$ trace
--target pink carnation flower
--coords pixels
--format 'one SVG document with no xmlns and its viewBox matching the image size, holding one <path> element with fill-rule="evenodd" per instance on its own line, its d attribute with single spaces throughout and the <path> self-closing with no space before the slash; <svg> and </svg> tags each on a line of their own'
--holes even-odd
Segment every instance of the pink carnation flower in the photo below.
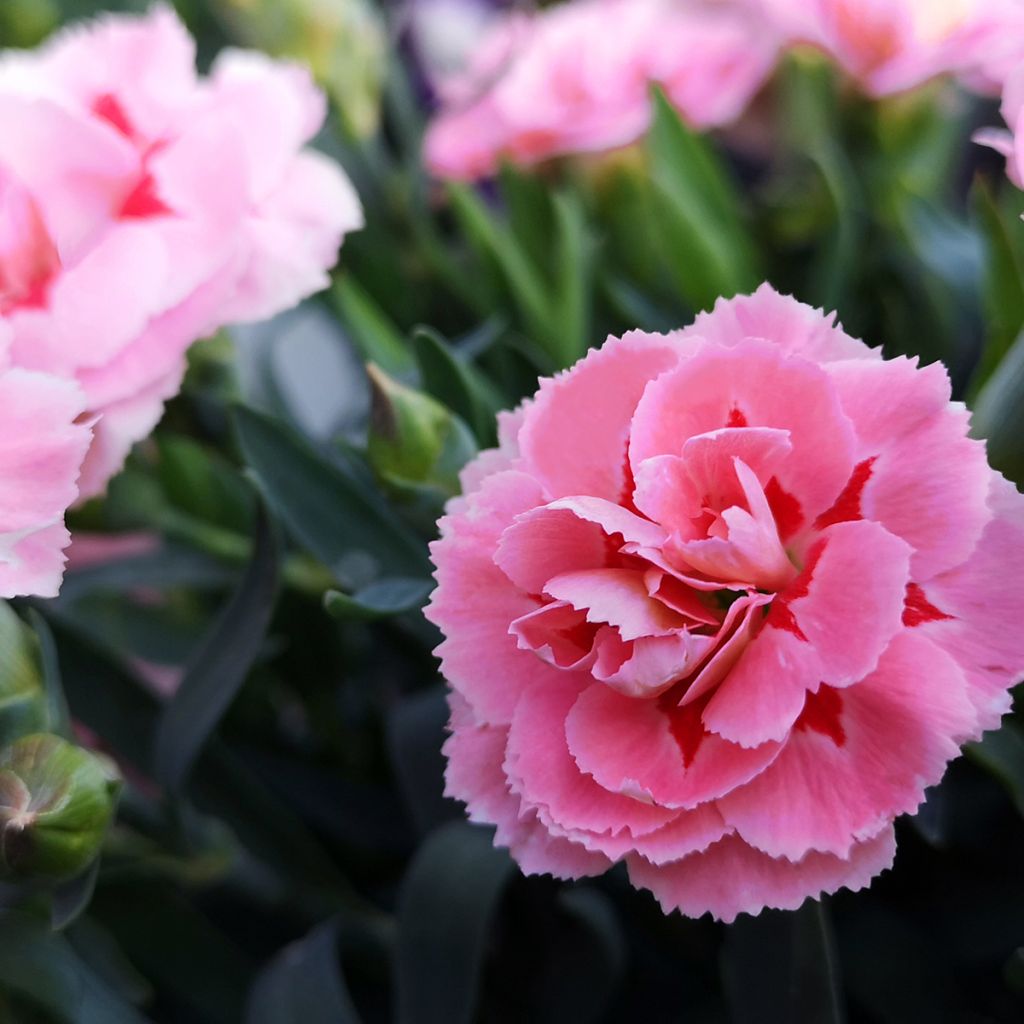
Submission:
<svg viewBox="0 0 1024 1024">
<path fill-rule="evenodd" d="M 88 411 L 100 415 L 81 483 L 85 495 L 97 493 L 120 466 L 131 444 L 148 434 L 161 415 L 163 402 L 179 389 L 187 346 L 227 322 L 267 317 L 325 286 L 343 234 L 361 225 L 361 208 L 349 182 L 333 163 L 303 147 L 324 121 L 324 101 L 305 71 L 252 53 L 222 53 L 207 80 L 196 77 L 193 42 L 170 8 L 158 5 L 146 17 L 108 17 L 64 32 L 37 53 L 3 55 L 0 67 L 0 316 L 14 333 L 9 353 L 13 364 L 76 379 L 85 391 Z"/>
<path fill-rule="evenodd" d="M 6 357 L 10 334 L 0 319 L 0 598 L 30 595 L 49 597 L 56 595 L 64 569 L 63 551 L 70 539 L 63 522 L 64 512 L 77 496 L 77 477 L 91 439 L 90 425 L 79 421 L 84 409 L 84 397 L 75 383 L 8 366 Z"/>
<path fill-rule="evenodd" d="M 738 913 L 799 906 L 807 896 L 865 885 L 894 859 L 893 819 L 915 811 L 963 742 L 996 725 L 1009 706 L 1008 688 L 1024 673 L 1024 498 L 987 466 L 984 445 L 967 437 L 968 412 L 951 398 L 943 367 L 881 357 L 817 312 L 764 286 L 753 296 L 722 302 L 688 329 L 665 336 L 635 332 L 610 340 L 501 421 L 501 448 L 484 453 L 464 471 L 465 495 L 451 502 L 433 550 L 438 585 L 427 613 L 447 637 L 438 650 L 452 693 L 446 793 L 465 802 L 472 820 L 497 825 L 496 843 L 508 847 L 525 872 L 572 878 L 597 873 L 624 859 L 635 885 L 651 890 L 665 909 L 732 920 Z"/>
<path fill-rule="evenodd" d="M 761 6 L 791 40 L 815 45 L 826 51 L 873 96 L 880 97 L 910 89 L 942 74 L 959 74 L 983 91 L 998 91 L 1012 62 L 1024 53 L 1024 40 L 1019 33 L 1024 24 L 1024 7 L 1019 0 L 760 0 Z"/>
<path fill-rule="evenodd" d="M 697 129 L 718 126 L 737 119 L 773 69 L 779 49 L 773 35 L 745 9 L 730 3 L 705 3 L 698 0 L 574 0 L 528 16 L 516 13 L 499 22 L 485 37 L 467 75 L 447 83 L 448 106 L 429 128 L 425 144 L 426 163 L 436 175 L 469 180 L 495 172 L 502 158 L 528 165 L 559 155 L 610 150 L 633 143 L 646 132 L 651 119 L 650 87 L 658 82 L 686 120 Z"/>
</svg>

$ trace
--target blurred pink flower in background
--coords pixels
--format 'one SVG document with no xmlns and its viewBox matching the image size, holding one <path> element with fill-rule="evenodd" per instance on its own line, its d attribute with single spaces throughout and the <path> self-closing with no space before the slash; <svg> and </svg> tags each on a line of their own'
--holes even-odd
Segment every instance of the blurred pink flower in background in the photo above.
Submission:
<svg viewBox="0 0 1024 1024">
<path fill-rule="evenodd" d="M 35 53 L 6 52 L 0 60 L 0 290 L 0 315 L 11 329 L 10 360 L 16 365 L 76 379 L 84 390 L 88 412 L 99 414 L 81 485 L 84 497 L 100 492 L 134 442 L 146 436 L 160 418 L 164 401 L 178 392 L 187 346 L 226 323 L 268 317 L 325 286 L 343 235 L 363 223 L 358 198 L 339 167 L 304 147 L 323 123 L 326 104 L 305 70 L 252 53 L 227 51 L 217 59 L 208 80 L 196 77 L 193 41 L 170 8 L 159 5 L 144 17 L 110 16 L 65 31 Z"/>
<path fill-rule="evenodd" d="M 647 131 L 651 116 L 650 87 L 658 82 L 689 125 L 702 129 L 729 123 L 740 115 L 772 71 L 778 54 L 777 42 L 766 24 L 737 4 L 696 0 L 573 0 L 530 15 L 514 12 L 499 20 L 481 42 L 468 71 L 445 84 L 446 107 L 429 128 L 425 144 L 426 162 L 433 172 L 446 178 L 473 179 L 494 173 L 503 157 L 520 164 L 531 164 L 559 155 L 610 150 L 633 143 Z"/>
<path fill-rule="evenodd" d="M 78 495 L 76 480 L 91 439 L 90 425 L 78 421 L 85 407 L 83 395 L 75 383 L 8 366 L 7 355 L 9 331 L 0 319 L 0 599 L 28 595 L 55 596 L 65 567 L 63 551 L 70 539 L 63 521 L 65 511 Z M 10 286 L 0 255 L 0 296 Z"/>
<path fill-rule="evenodd" d="M 790 41 L 812 44 L 826 51 L 873 96 L 880 97 L 913 88 L 939 75 L 956 73 L 984 91 L 998 91 L 1011 65 L 1024 53 L 1024 7 L 1019 0 L 756 0 Z"/>
<path fill-rule="evenodd" d="M 881 357 L 817 311 L 764 287 L 753 296 L 724 301 L 680 333 L 612 338 L 501 421 L 501 447 L 484 453 L 464 471 L 465 495 L 451 502 L 432 550 L 438 584 L 427 613 L 447 638 L 437 650 L 452 691 L 446 792 L 466 803 L 470 819 L 491 824 L 526 872 L 578 878 L 625 859 L 634 884 L 651 890 L 666 909 L 730 919 L 765 907 L 796 908 L 807 896 L 862 886 L 893 861 L 895 817 L 915 811 L 963 742 L 996 725 L 1011 703 L 1007 689 L 1024 675 L 1024 497 L 987 465 L 984 445 L 967 437 L 968 412 L 953 402 L 943 366 Z"/>
<path fill-rule="evenodd" d="M 1007 175 L 1018 188 L 1024 189 L 1024 61 L 1022 61 L 1015 72 L 1011 73 L 1003 91 L 1001 113 L 1008 127 L 1004 129 L 983 129 L 975 134 L 974 141 L 993 148 L 1007 158 Z"/>
</svg>

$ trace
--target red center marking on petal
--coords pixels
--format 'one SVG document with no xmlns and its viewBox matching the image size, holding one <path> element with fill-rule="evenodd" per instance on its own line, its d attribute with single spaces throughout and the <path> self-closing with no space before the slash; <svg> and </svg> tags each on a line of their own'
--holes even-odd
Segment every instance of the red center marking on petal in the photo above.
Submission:
<svg viewBox="0 0 1024 1024">
<path fill-rule="evenodd" d="M 635 478 L 632 470 L 629 453 L 629 443 L 627 439 L 625 450 L 623 472 L 624 482 L 619 504 L 623 507 L 637 515 L 641 515 L 634 502 L 634 495 L 636 487 Z"/>
<path fill-rule="evenodd" d="M 862 493 L 871 476 L 876 456 L 863 461 L 856 466 L 846 486 L 831 508 L 819 516 L 815 523 L 815 527 L 820 530 L 839 523 L 862 519 L 861 501 Z"/>
<path fill-rule="evenodd" d="M 765 489 L 765 497 L 774 516 L 781 540 L 785 540 L 793 536 L 803 526 L 804 516 L 800 503 L 793 495 L 783 489 L 774 475 Z"/>
<path fill-rule="evenodd" d="M 120 102 L 113 94 L 105 93 L 95 99 L 92 108 L 94 113 L 113 127 L 121 134 L 130 139 L 134 137 L 134 131 L 129 118 Z"/>
<path fill-rule="evenodd" d="M 727 421 L 726 426 L 730 428 L 744 428 L 749 425 L 745 414 L 740 410 L 738 406 L 734 406 L 731 410 Z"/>
<path fill-rule="evenodd" d="M 173 212 L 157 195 L 155 182 L 151 174 L 147 172 L 140 182 L 126 198 L 119 212 L 121 218 L 140 219 L 169 214 Z"/>
<path fill-rule="evenodd" d="M 822 683 L 817 693 L 807 693 L 805 706 L 795 724 L 795 728 L 802 731 L 811 730 L 830 737 L 837 747 L 842 747 L 846 741 L 846 735 L 841 722 L 843 700 L 839 690 Z"/>
<path fill-rule="evenodd" d="M 826 543 L 818 543 L 810 552 L 806 563 L 802 571 L 786 590 L 776 595 L 770 606 L 765 624 L 792 634 L 804 642 L 809 642 L 798 623 L 790 605 L 794 601 L 807 596 L 816 566 L 826 548 Z"/>
<path fill-rule="evenodd" d="M 679 748 L 685 768 L 689 768 L 695 759 L 705 735 L 705 730 L 702 720 L 703 711 L 710 699 L 710 694 L 683 707 L 678 706 L 680 695 L 674 687 L 659 699 L 660 710 L 668 717 L 670 731 Z"/>
<path fill-rule="evenodd" d="M 903 624 L 908 627 L 914 627 L 927 622 L 949 620 L 954 617 L 943 612 L 929 602 L 922 588 L 917 583 L 909 583 L 906 590 L 905 603 L 902 619 Z"/>
</svg>

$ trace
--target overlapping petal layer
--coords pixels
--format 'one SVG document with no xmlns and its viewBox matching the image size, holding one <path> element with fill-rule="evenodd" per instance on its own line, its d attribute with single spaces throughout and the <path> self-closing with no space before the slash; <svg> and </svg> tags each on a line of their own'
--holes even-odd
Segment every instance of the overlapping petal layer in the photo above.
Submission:
<svg viewBox="0 0 1024 1024">
<path fill-rule="evenodd" d="M 793 907 L 823 891 L 861 887 L 893 860 L 892 820 L 915 809 L 964 741 L 993 726 L 1007 705 L 1006 689 L 1024 674 L 1024 638 L 1010 624 L 1023 607 L 1024 498 L 989 469 L 941 368 L 899 359 L 887 362 L 823 316 L 765 286 L 754 295 L 723 302 L 683 332 L 613 338 L 567 373 L 547 382 L 503 427 L 503 448 L 467 468 L 467 495 L 452 502 L 433 550 L 438 586 L 427 613 L 447 637 L 437 652 L 453 692 L 448 793 L 466 801 L 473 819 L 490 823 L 526 870 L 575 877 L 625 859 L 634 883 L 652 890 L 665 908 L 730 918 L 768 906 Z"/>
</svg>

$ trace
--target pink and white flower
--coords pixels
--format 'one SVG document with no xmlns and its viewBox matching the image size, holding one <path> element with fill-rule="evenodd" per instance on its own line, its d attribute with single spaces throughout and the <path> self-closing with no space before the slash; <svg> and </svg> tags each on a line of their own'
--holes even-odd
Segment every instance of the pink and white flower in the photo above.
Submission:
<svg viewBox="0 0 1024 1024">
<path fill-rule="evenodd" d="M 158 5 L 145 17 L 110 16 L 66 31 L 35 53 L 5 53 L 0 64 L 0 316 L 11 330 L 10 359 L 15 365 L 77 380 L 86 394 L 87 410 L 99 416 L 81 484 L 85 497 L 101 490 L 134 442 L 147 435 L 161 416 L 163 402 L 179 390 L 187 346 L 226 323 L 267 317 L 325 286 L 343 234 L 361 225 L 361 209 L 350 184 L 336 165 L 304 147 L 325 118 L 325 102 L 304 70 L 253 54 L 225 51 L 206 80 L 196 76 L 194 43 L 170 8 Z"/>
<path fill-rule="evenodd" d="M 575 0 L 529 15 L 514 13 L 499 21 L 485 37 L 467 73 L 446 84 L 447 105 L 429 129 L 425 144 L 426 163 L 434 173 L 447 178 L 474 179 L 493 173 L 503 159 L 529 165 L 560 155 L 611 150 L 633 143 L 647 131 L 651 116 L 650 88 L 657 82 L 688 123 L 701 130 L 735 121 L 761 87 L 775 66 L 779 44 L 767 25 L 739 4 L 694 0 Z"/>
<path fill-rule="evenodd" d="M 452 693 L 446 792 L 466 803 L 470 819 L 497 826 L 496 843 L 508 847 L 525 872 L 576 878 L 625 860 L 634 884 L 652 891 L 665 909 L 729 919 L 767 907 L 796 908 L 810 895 L 864 886 L 894 859 L 893 819 L 915 811 L 964 742 L 997 725 L 1009 705 L 1008 687 L 1024 675 L 1024 499 L 986 464 L 984 445 L 967 437 L 968 413 L 953 402 L 944 368 L 902 358 L 886 361 L 817 311 L 764 287 L 754 295 L 721 302 L 684 331 L 614 337 L 558 378 L 543 380 L 535 397 L 501 420 L 501 444 L 465 469 L 464 495 L 451 502 L 432 550 L 438 584 L 427 613 L 446 636 L 438 651 Z"/>
</svg>

